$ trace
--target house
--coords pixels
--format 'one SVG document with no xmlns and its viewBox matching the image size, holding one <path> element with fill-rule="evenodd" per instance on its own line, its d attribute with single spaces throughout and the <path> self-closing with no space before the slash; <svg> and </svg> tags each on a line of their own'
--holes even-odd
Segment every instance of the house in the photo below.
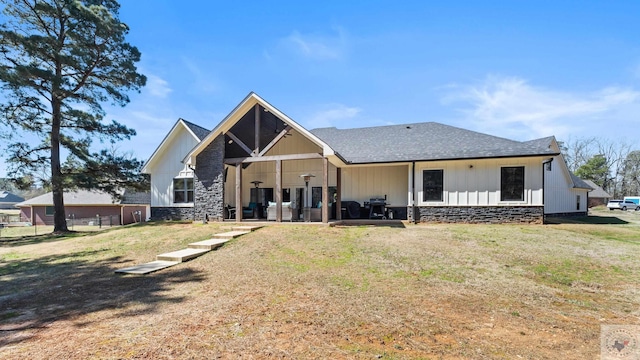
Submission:
<svg viewBox="0 0 640 360">
<path fill-rule="evenodd" d="M 68 219 L 76 224 L 83 224 L 124 225 L 148 220 L 150 212 L 150 193 L 125 191 L 121 199 L 116 199 L 111 194 L 95 191 L 79 190 L 64 193 L 65 214 Z M 39 225 L 53 225 L 54 210 L 52 193 L 50 192 L 17 204 L 20 209 L 21 221 Z"/>
<path fill-rule="evenodd" d="M 6 191 L 0 191 L 0 209 L 16 209 L 16 204 L 25 200 L 21 197 Z"/>
<path fill-rule="evenodd" d="M 151 219 L 222 220 L 231 216 L 238 222 L 248 217 L 265 219 L 265 208 L 272 207 L 276 221 L 282 221 L 282 204 L 295 209 L 293 218 L 326 222 L 331 218 L 355 217 L 404 219 L 415 222 L 437 222 L 502 223 L 507 222 L 542 223 L 546 215 L 586 215 L 589 186 L 569 172 L 554 137 L 519 142 L 433 122 L 351 129 L 330 128 L 307 130 L 253 92 L 243 99 L 211 132 L 179 119 L 142 169 L 151 176 Z"/>
<path fill-rule="evenodd" d="M 607 193 L 604 189 L 596 184 L 590 180 L 584 180 L 584 182 L 590 186 L 594 190 L 589 193 L 588 204 L 589 208 L 601 205 L 606 205 L 609 200 L 611 199 L 611 195 Z"/>
</svg>

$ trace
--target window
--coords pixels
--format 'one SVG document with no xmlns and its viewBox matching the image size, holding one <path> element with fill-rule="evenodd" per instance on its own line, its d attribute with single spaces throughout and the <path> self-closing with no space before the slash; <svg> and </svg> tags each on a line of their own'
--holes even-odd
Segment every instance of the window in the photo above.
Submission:
<svg viewBox="0 0 640 360">
<path fill-rule="evenodd" d="M 501 167 L 501 183 L 500 187 L 501 191 L 501 201 L 524 201 L 524 166 L 520 166 L 516 167 Z"/>
<path fill-rule="evenodd" d="M 55 212 L 54 210 L 54 206 L 46 206 L 45 209 L 45 216 L 53 216 Z"/>
<path fill-rule="evenodd" d="M 423 170 L 423 201 L 443 201 L 443 170 Z"/>
<path fill-rule="evenodd" d="M 576 199 L 577 203 L 576 210 L 580 210 L 581 196 L 579 195 L 578 194 Z"/>
<path fill-rule="evenodd" d="M 322 187 L 312 187 L 312 206 L 310 207 L 315 207 L 320 208 L 322 203 Z M 333 186 L 329 186 L 328 189 L 328 195 L 329 203 L 333 202 L 333 199 L 335 199 L 335 195 L 337 192 L 337 187 Z"/>
<path fill-rule="evenodd" d="M 194 189 L 193 178 L 177 178 L 173 180 L 174 199 L 173 203 L 194 203 Z"/>
</svg>

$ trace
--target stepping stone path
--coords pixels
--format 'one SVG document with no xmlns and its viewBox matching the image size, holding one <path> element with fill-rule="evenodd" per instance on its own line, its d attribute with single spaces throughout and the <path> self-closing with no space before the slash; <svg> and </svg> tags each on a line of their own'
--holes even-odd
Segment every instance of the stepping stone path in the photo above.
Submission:
<svg viewBox="0 0 640 360">
<path fill-rule="evenodd" d="M 215 234 L 212 239 L 197 242 L 189 244 L 188 248 L 158 255 L 155 261 L 131 267 L 115 270 L 116 273 L 137 274 L 145 274 L 167 268 L 192 259 L 217 248 L 223 245 L 230 240 L 260 228 L 262 226 L 234 226 L 231 231 L 223 233 Z"/>
</svg>

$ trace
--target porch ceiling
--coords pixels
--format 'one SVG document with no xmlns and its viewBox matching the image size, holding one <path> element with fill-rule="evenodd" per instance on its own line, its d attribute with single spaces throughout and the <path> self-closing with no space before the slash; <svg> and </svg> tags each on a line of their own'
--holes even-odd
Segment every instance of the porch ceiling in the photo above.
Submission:
<svg viewBox="0 0 640 360">
<path fill-rule="evenodd" d="M 259 151 L 262 151 L 287 125 L 284 121 L 269 111 L 265 111 L 264 107 L 259 104 L 258 108 L 260 120 L 259 139 Z M 240 119 L 228 132 L 232 133 L 237 138 L 248 147 L 253 150 L 256 148 L 255 140 L 256 130 L 255 123 L 256 113 L 256 107 L 254 107 L 246 113 Z M 230 137 L 228 133 L 225 136 L 225 158 L 238 158 L 250 156 L 245 149 Z"/>
</svg>

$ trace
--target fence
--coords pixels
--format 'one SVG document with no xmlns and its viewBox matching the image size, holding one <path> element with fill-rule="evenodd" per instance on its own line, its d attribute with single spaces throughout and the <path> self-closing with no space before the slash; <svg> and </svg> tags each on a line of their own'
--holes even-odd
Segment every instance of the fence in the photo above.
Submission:
<svg viewBox="0 0 640 360">
<path fill-rule="evenodd" d="M 109 216 L 100 216 L 84 218 L 75 218 L 75 216 L 70 216 L 67 220 L 67 225 L 70 230 L 75 226 L 92 226 L 105 227 L 118 226 L 121 224 L 121 220 L 120 215 L 111 215 Z"/>
</svg>

